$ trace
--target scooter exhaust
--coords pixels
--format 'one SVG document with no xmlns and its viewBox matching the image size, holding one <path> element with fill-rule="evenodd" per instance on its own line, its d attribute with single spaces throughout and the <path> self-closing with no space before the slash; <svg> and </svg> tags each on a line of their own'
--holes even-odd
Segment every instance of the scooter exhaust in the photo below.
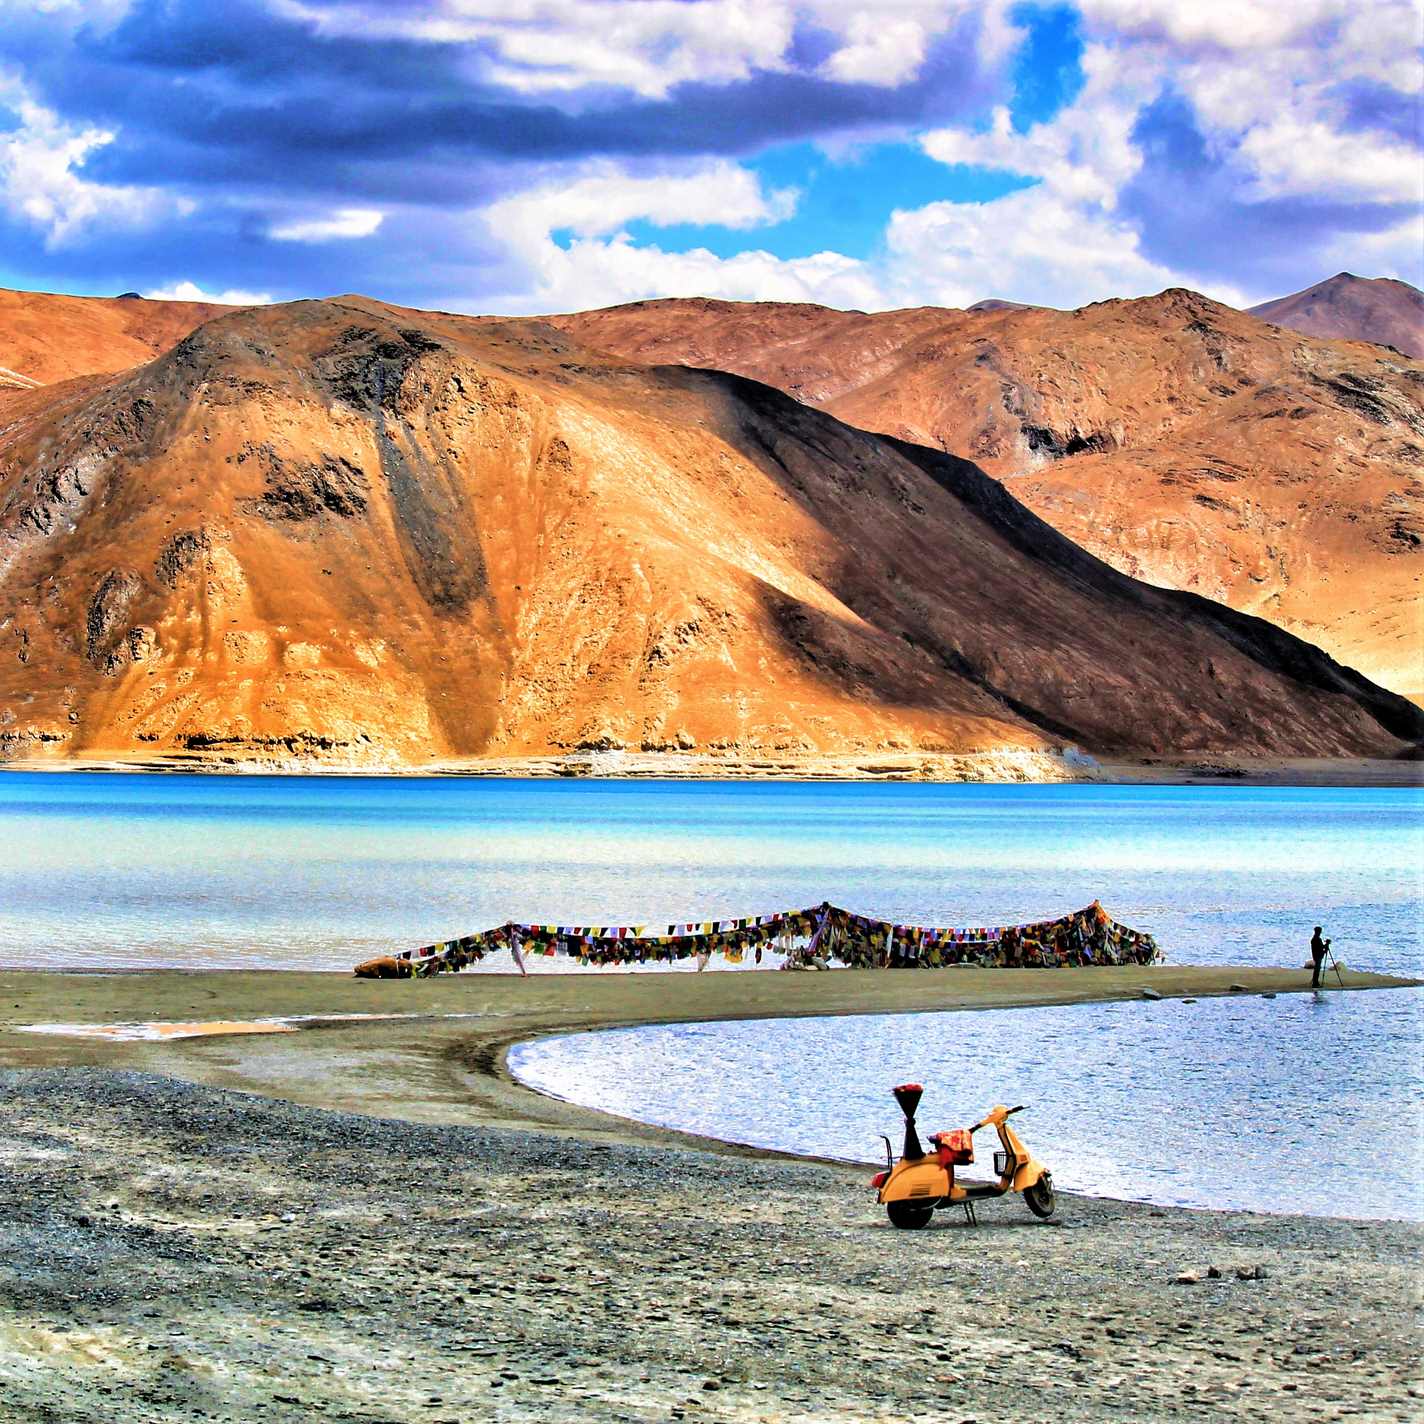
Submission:
<svg viewBox="0 0 1424 1424">
<path fill-rule="evenodd" d="M 915 1123 L 915 1114 L 924 1091 L 921 1085 L 912 1083 L 894 1087 L 892 1092 L 906 1119 L 905 1133 L 902 1157 L 908 1161 L 920 1160 L 926 1155 L 918 1138 Z"/>
</svg>

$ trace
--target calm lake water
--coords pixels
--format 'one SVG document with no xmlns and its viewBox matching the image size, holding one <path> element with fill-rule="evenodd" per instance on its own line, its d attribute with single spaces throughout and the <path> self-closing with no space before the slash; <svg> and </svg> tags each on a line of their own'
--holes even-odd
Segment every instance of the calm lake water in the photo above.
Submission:
<svg viewBox="0 0 1424 1424">
<path fill-rule="evenodd" d="M 517 1046 L 510 1064 L 520 1079 L 564 1099 L 646 1121 L 782 1151 L 873 1161 L 882 1151 L 877 1134 L 887 1133 L 899 1150 L 903 1120 L 887 1089 L 909 1079 L 925 1084 L 920 1131 L 971 1124 L 996 1102 L 1030 1105 L 1014 1125 L 1063 1188 L 1171 1205 L 1424 1220 L 1424 989 L 1361 993 L 1126 1003 L 996 1011 L 679 1025 L 583 1034 Z M 981 1177 L 998 1139 L 990 1130 L 976 1138 Z M 1024 1211 L 1017 1199 L 985 1210 Z"/>
<path fill-rule="evenodd" d="M 507 920 L 652 923 L 800 908 L 826 899 L 894 921 L 989 925 L 1054 916 L 1099 898 L 1120 921 L 1155 934 L 1171 961 L 1303 964 L 1311 925 L 1324 922 L 1342 959 L 1357 967 L 1424 973 L 1424 792 L 1407 790 L 734 783 L 0 773 L 0 964 L 42 967 L 155 966 L 342 968 L 373 953 L 430 942 Z"/>
</svg>

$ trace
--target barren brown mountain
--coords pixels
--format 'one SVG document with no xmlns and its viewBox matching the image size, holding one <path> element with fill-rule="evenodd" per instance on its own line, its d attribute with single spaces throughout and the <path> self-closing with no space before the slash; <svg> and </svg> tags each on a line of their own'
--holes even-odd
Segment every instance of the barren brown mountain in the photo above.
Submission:
<svg viewBox="0 0 1424 1424">
<path fill-rule="evenodd" d="M 942 449 L 980 463 L 1044 519 L 1115 566 L 1157 584 L 1192 590 L 1293 630 L 1384 685 L 1417 696 L 1424 687 L 1424 612 L 1420 584 L 1424 527 L 1424 365 L 1374 346 L 1320 340 L 1286 330 L 1176 288 L 1146 300 L 1102 302 L 1070 313 L 1040 308 L 968 312 L 934 309 L 868 314 L 807 306 L 680 300 L 651 302 L 551 319 L 582 340 L 632 359 L 721 368 L 771 383 L 855 425 Z"/>
<path fill-rule="evenodd" d="M 202 322 L 235 309 L 210 303 L 145 300 L 137 297 L 93 298 L 0 289 L 0 390 L 48 384 L 79 376 L 117 372 L 144 362 L 165 351 Z"/>
<path fill-rule="evenodd" d="M 1322 338 L 1370 342 L 1391 346 L 1406 355 L 1424 358 L 1424 294 L 1406 282 L 1385 278 L 1367 279 L 1343 272 L 1305 290 L 1252 307 L 1248 312 L 1265 321 Z"/>
<path fill-rule="evenodd" d="M 856 430 L 765 387 L 726 374 L 631 366 L 590 351 L 542 322 L 475 323 L 348 298 L 240 311 L 205 324 L 160 358 L 124 374 L 16 394 L 0 434 L 0 718 L 11 751 L 81 754 L 190 748 L 243 758 L 278 747 L 355 763 L 615 746 L 665 748 L 727 744 L 789 751 L 1079 745 L 1131 753 L 1220 749 L 1281 755 L 1393 754 L 1424 732 L 1424 714 L 1275 628 L 1187 594 L 1154 589 L 1113 571 L 1049 529 L 969 463 Z"/>
</svg>

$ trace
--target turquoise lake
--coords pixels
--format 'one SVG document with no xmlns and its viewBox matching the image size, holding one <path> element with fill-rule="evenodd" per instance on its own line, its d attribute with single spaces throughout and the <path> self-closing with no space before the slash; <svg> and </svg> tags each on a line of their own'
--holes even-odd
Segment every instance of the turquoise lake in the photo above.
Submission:
<svg viewBox="0 0 1424 1424">
<path fill-rule="evenodd" d="M 347 968 L 358 959 L 507 921 L 660 923 L 766 912 L 831 901 L 900 923 L 993 924 L 1052 917 L 1099 898 L 1119 920 L 1155 935 L 1172 962 L 1302 965 L 1312 924 L 1321 922 L 1350 966 L 1424 975 L 1424 795 L 1419 790 L 655 782 L 12 773 L 0 776 L 0 965 L 42 968 L 177 967 Z M 736 1024 L 680 1025 L 545 1041 L 515 1051 L 515 1069 L 547 1091 L 628 1115 L 786 1150 L 865 1158 L 897 1120 L 885 1088 L 908 1076 L 927 1082 L 926 1125 L 963 1125 L 1001 1095 L 1034 1103 L 1024 1131 L 1066 1187 L 1170 1203 L 1420 1218 L 1423 989 L 1371 993 Z"/>
<path fill-rule="evenodd" d="M 7 773 L 0 776 L 0 965 L 45 967 L 212 967 L 345 968 L 369 954 L 423 944 L 508 920 L 645 923 L 769 912 L 828 900 L 902 923 L 997 924 L 1055 916 L 1099 898 L 1121 922 L 1152 932 L 1172 961 L 1302 965 L 1312 924 L 1323 922 L 1341 959 L 1359 968 L 1424 973 L 1424 792 L 1413 789 L 1326 789 L 663 782 Z"/>
</svg>

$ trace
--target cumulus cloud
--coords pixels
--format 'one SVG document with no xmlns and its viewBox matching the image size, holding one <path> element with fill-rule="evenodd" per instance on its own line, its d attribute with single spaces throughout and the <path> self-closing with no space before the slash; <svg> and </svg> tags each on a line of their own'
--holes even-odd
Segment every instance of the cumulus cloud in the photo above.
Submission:
<svg viewBox="0 0 1424 1424">
<path fill-rule="evenodd" d="M 763 193 L 753 173 L 720 163 L 674 175 L 636 177 L 601 163 L 595 170 L 506 199 L 480 215 L 492 238 L 504 248 L 510 284 L 493 302 L 493 309 L 509 313 L 543 313 L 665 296 L 709 296 L 731 300 L 798 301 L 873 310 L 928 303 L 962 307 L 988 295 L 1004 295 L 1039 304 L 1069 307 L 1113 296 L 1146 294 L 1171 285 L 1197 284 L 1226 302 L 1242 295 L 1228 284 L 1194 279 L 1144 255 L 1137 230 L 1101 211 L 1089 211 L 1068 192 L 1044 183 L 989 203 L 940 202 L 893 213 L 882 248 L 867 258 L 854 258 L 829 250 L 787 259 L 755 247 L 722 257 L 703 247 L 681 252 L 633 239 L 625 228 L 635 221 L 752 227 L 781 218 L 788 208 L 787 195 Z"/>
<path fill-rule="evenodd" d="M 521 283 L 494 298 L 494 309 L 512 312 L 545 312 L 666 295 L 708 295 L 747 300 L 808 300 L 855 305 L 875 302 L 880 293 L 863 262 L 830 252 L 787 261 L 756 249 L 722 259 L 703 247 L 678 253 L 632 240 L 625 228 L 637 220 L 664 227 L 685 223 L 743 230 L 783 220 L 793 211 L 796 194 L 788 190 L 765 191 L 754 173 L 733 164 L 718 162 L 648 175 L 634 175 L 616 165 L 600 161 L 582 172 L 515 195 L 485 209 L 480 218 L 492 238 L 505 249 Z M 561 243 L 558 234 L 573 234 Z"/>
<path fill-rule="evenodd" d="M 1076 100 L 1048 121 L 1031 126 L 1025 133 L 1015 131 L 1007 106 L 996 107 L 988 130 L 943 129 L 929 132 L 920 140 L 926 153 L 944 163 L 980 166 L 1037 178 L 1063 197 L 1109 209 L 1115 206 L 1117 192 L 1139 167 L 1142 158 L 1131 137 L 1138 113 L 1160 88 L 1160 75 L 1155 66 L 1131 61 L 1100 44 L 1087 47 L 1083 56 L 1084 84 Z"/>
<path fill-rule="evenodd" d="M 795 209 L 795 190 L 764 191 L 755 173 L 734 164 L 722 161 L 634 176 L 620 165 L 604 161 L 587 166 L 576 177 L 563 177 L 489 206 L 485 218 L 494 231 L 523 237 L 566 230 L 582 237 L 611 233 L 640 218 L 660 227 L 680 224 L 713 225 L 733 229 L 745 229 L 785 219 Z"/>
<path fill-rule="evenodd" d="M 1367 202 L 1424 202 L 1424 158 L 1415 146 L 1382 134 L 1362 143 L 1359 134 L 1339 130 L 1321 116 L 1310 117 L 1288 114 L 1243 133 L 1235 153 L 1250 177 L 1250 191 L 1265 198 L 1323 192 Z"/>
<path fill-rule="evenodd" d="M 266 305 L 274 299 L 269 293 L 232 289 L 215 292 L 206 291 L 193 281 L 184 279 L 150 290 L 145 294 L 149 299 L 207 303 L 238 306 Z"/>
<path fill-rule="evenodd" d="M 922 135 L 923 150 L 939 162 L 998 170 L 1036 179 L 1035 185 L 985 203 L 940 202 L 895 213 L 887 231 L 888 268 L 898 289 L 918 284 L 925 301 L 962 306 L 989 294 L 1042 305 L 1072 307 L 1109 297 L 1143 295 L 1171 285 L 1195 285 L 1226 301 L 1241 295 L 1230 284 L 1153 260 L 1144 252 L 1141 232 L 1131 220 L 1117 213 L 1119 194 L 1144 162 L 1134 132 L 1141 110 L 1161 91 L 1162 73 L 1153 60 L 1094 42 L 1082 56 L 1083 84 L 1075 100 L 1049 119 L 1018 132 L 1005 105 L 998 108 L 986 130 L 940 129 Z"/>
<path fill-rule="evenodd" d="M 513 314 L 536 314 L 610 305 L 656 297 L 705 296 L 730 300 L 812 302 L 838 307 L 873 309 L 884 305 L 882 289 L 864 262 L 831 251 L 794 259 L 781 259 L 766 251 L 750 249 L 725 259 L 702 247 L 673 253 L 650 244 L 634 244 L 624 233 L 609 239 L 581 239 L 563 247 L 547 242 L 525 255 L 526 267 L 521 285 L 491 300 L 481 299 L 481 308 Z"/>
<path fill-rule="evenodd" d="M 14 216 L 43 231 L 47 247 L 60 246 L 88 227 L 120 228 L 145 225 L 174 214 L 191 211 L 192 203 L 156 188 L 96 183 L 80 172 L 95 153 L 116 140 L 113 130 L 69 124 L 53 111 L 35 102 L 18 81 L 0 79 L 0 113 L 9 110 L 15 127 L 0 133 L 0 204 Z"/>
<path fill-rule="evenodd" d="M 375 233 L 384 219 L 384 213 L 378 209 L 350 207 L 339 209 L 325 216 L 293 220 L 275 225 L 270 230 L 270 236 L 279 241 L 314 243 L 363 238 Z"/>
<path fill-rule="evenodd" d="M 1354 0 L 1238 0 L 1182 6 L 1174 0 L 1080 0 L 1088 35 L 1080 95 L 1051 119 L 1019 133 L 1002 105 L 986 128 L 950 126 L 922 136 L 924 151 L 946 164 L 975 165 L 1038 179 L 1038 187 L 956 214 L 940 203 L 918 214 L 897 214 L 890 241 L 922 248 L 938 233 L 966 275 L 1002 252 L 1024 289 L 1083 295 L 1116 269 L 1124 292 L 1168 274 L 1230 300 L 1261 300 L 1282 268 L 1315 281 L 1307 263 L 1334 263 L 1343 250 L 1416 283 L 1421 276 L 1421 249 L 1408 250 L 1413 224 L 1403 219 L 1424 203 L 1424 160 L 1418 143 L 1418 19 L 1410 0 L 1378 0 L 1364 29 Z M 1015 222 L 1054 223 L 1065 256 L 1050 261 Z M 941 290 L 972 290 L 954 281 L 931 246 L 925 270 L 942 272 Z M 1399 106 L 1413 103 L 1416 123 L 1398 122 Z"/>
<path fill-rule="evenodd" d="M 1145 256 L 1136 227 L 1105 212 L 1085 206 L 1047 186 L 1034 186 L 989 203 L 939 203 L 894 214 L 887 234 L 886 285 L 903 299 L 962 308 L 990 294 L 1033 304 L 1071 308 L 1107 298 L 1144 296 L 1174 285 L 1192 285 L 1225 302 L 1239 304 L 1243 295 L 1227 284 L 1198 275 L 1176 271 Z"/>
<path fill-rule="evenodd" d="M 1417 284 L 1420 278 L 1421 255 L 1424 251 L 1424 212 L 1417 210 L 1399 222 L 1374 232 L 1339 234 L 1327 234 L 1318 249 L 1320 270 L 1332 273 L 1341 270 L 1355 270 L 1362 273 L 1391 277 Z"/>
<path fill-rule="evenodd" d="M 673 0 L 533 0 L 448 0 L 407 8 L 356 0 L 320 5 L 304 0 L 276 0 L 277 11 L 305 21 L 319 34 L 412 40 L 431 45 L 476 46 L 484 76 L 519 93 L 545 93 L 607 84 L 655 98 L 682 82 L 727 83 L 746 78 L 754 69 L 780 68 L 792 37 L 794 6 L 769 0 L 704 0 L 693 5 Z"/>
<path fill-rule="evenodd" d="M 917 76 L 932 40 L 969 15 L 978 15 L 990 57 L 1003 48 L 1010 4 L 1003 0 L 880 0 L 872 7 L 858 7 L 839 0 L 561 0 L 439 0 L 410 8 L 357 0 L 318 4 L 311 0 L 273 0 L 276 12 L 302 21 L 323 36 L 399 39 L 434 46 L 473 46 L 482 75 L 504 87 L 527 94 L 568 93 L 605 85 L 659 100 L 684 83 L 724 85 L 745 81 L 756 73 L 784 72 L 794 67 L 797 35 L 810 27 L 824 37 L 829 50 L 820 71 L 837 82 L 893 87 Z"/>
<path fill-rule="evenodd" d="M 826 62 L 823 72 L 838 81 L 892 86 L 903 82 L 915 74 L 923 60 L 927 38 L 922 24 L 911 16 L 894 16 L 862 12 L 851 14 L 846 29 L 846 43 L 835 51 Z"/>
<path fill-rule="evenodd" d="M 1194 0 L 1187 5 L 1178 0 L 1079 0 L 1079 8 L 1087 20 L 1126 37 L 1168 43 L 1180 48 L 1208 47 L 1231 52 L 1251 54 L 1298 39 L 1325 22 L 1356 7 L 1337 0 L 1220 0 Z"/>
<path fill-rule="evenodd" d="M 1157 47 L 1150 53 L 1193 109 L 1197 125 L 1221 163 L 1238 175 L 1242 195 L 1248 199 L 1317 196 L 1368 203 L 1418 203 L 1424 195 L 1424 160 L 1419 152 L 1418 107 L 1424 64 L 1419 54 L 1420 25 L 1412 0 L 1378 0 L 1370 9 L 1368 26 L 1361 25 L 1357 6 L 1321 0 L 1298 14 L 1277 45 L 1254 52 L 1227 50 L 1194 53 L 1182 59 Z M 1368 110 L 1351 102 L 1363 85 L 1371 91 L 1376 112 L 1383 113 L 1382 92 L 1393 91 L 1395 107 L 1413 108 L 1412 132 L 1370 122 Z"/>
</svg>

